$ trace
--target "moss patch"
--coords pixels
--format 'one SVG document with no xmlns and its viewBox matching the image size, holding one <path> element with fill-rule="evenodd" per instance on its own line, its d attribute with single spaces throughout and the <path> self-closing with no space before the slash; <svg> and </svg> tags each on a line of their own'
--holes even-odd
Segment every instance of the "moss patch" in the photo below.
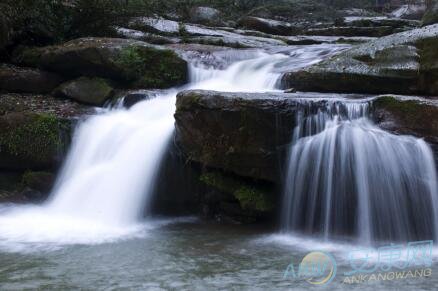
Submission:
<svg viewBox="0 0 438 291">
<path fill-rule="evenodd" d="M 230 193 L 238 200 L 242 209 L 247 210 L 253 210 L 261 212 L 266 212 L 271 211 L 274 207 L 273 203 L 268 192 L 264 187 L 252 184 L 248 182 L 216 172 L 209 172 L 200 176 L 200 181 L 207 185 L 215 188 L 223 192 Z"/>
<path fill-rule="evenodd" d="M 34 161 L 44 162 L 50 160 L 62 145 L 62 139 L 60 133 L 61 127 L 68 126 L 54 116 L 49 114 L 9 114 L 2 117 L 0 124 L 1 129 L 0 134 L 0 146 L 6 148 L 9 154 L 17 156 L 21 158 L 30 159 Z"/>
<path fill-rule="evenodd" d="M 132 82 L 136 87 L 155 88 L 165 88 L 184 83 L 187 77 L 187 67 L 186 62 L 179 58 L 173 51 L 167 50 L 163 50 L 150 47 L 140 46 L 129 46 L 129 47 L 122 49 L 116 61 L 116 63 L 124 72 L 126 79 Z"/>
</svg>

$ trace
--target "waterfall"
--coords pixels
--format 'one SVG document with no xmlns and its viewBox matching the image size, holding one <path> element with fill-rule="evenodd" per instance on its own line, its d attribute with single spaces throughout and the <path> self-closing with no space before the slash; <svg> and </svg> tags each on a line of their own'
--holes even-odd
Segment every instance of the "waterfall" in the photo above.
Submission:
<svg viewBox="0 0 438 291">
<path fill-rule="evenodd" d="M 128 109 L 117 107 L 91 117 L 80 124 L 75 132 L 72 145 L 64 166 L 59 175 L 54 189 L 46 203 L 40 206 L 23 206 L 3 207 L 0 211 L 0 244 L 7 242 L 71 244 L 78 243 L 98 243 L 138 234 L 144 225 L 139 224 L 151 197 L 161 160 L 174 129 L 174 118 L 176 95 L 179 90 L 175 89 L 154 98 L 141 102 Z M 182 89 L 204 89 L 226 91 L 264 91 L 274 90 L 274 86 L 281 74 L 271 70 L 287 57 L 281 54 L 269 54 L 259 51 L 250 53 L 242 53 L 251 59 L 244 57 L 228 64 L 222 69 L 205 66 L 199 67 L 193 61 L 190 67 L 190 75 L 193 81 Z"/>
<path fill-rule="evenodd" d="M 381 130 L 375 126 L 369 118 L 369 102 L 327 102 L 325 107 L 314 109 L 309 101 L 303 101 L 302 108 L 297 116 L 286 176 L 282 216 L 282 231 L 299 231 L 309 234 L 318 234 L 326 239 L 345 236 L 356 237 L 360 243 L 370 244 L 377 240 L 402 241 L 437 238 L 438 208 L 437 178 L 433 156 L 430 148 L 423 140 L 408 136 L 399 136 Z"/>
</svg>

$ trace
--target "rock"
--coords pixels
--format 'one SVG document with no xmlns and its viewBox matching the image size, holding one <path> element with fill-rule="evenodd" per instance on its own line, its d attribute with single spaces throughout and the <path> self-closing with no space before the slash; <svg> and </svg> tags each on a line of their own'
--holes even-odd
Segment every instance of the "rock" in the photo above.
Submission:
<svg viewBox="0 0 438 291">
<path fill-rule="evenodd" d="M 238 25 L 240 27 L 246 29 L 254 30 L 270 34 L 279 35 L 295 35 L 300 33 L 303 30 L 289 23 L 270 19 L 266 19 L 257 17 L 247 16 L 239 20 Z"/>
<path fill-rule="evenodd" d="M 326 36 L 335 36 L 358 37 L 380 37 L 407 30 L 418 27 L 421 23 L 418 21 L 401 19 L 397 18 L 379 17 L 347 17 L 341 21 L 339 21 L 334 25 L 336 26 L 311 28 L 305 31 L 305 34 L 309 35 Z"/>
<path fill-rule="evenodd" d="M 49 93 L 57 86 L 62 82 L 62 78 L 55 74 L 43 71 L 38 69 L 18 67 L 12 65 L 2 64 L 0 66 L 0 89 L 7 92 L 28 93 Z"/>
<path fill-rule="evenodd" d="M 202 24 L 215 26 L 219 26 L 223 25 L 223 23 L 221 19 L 221 12 L 218 10 L 214 8 L 208 7 L 195 7 L 190 10 L 190 21 L 194 23 L 198 23 Z"/>
<path fill-rule="evenodd" d="M 438 25 L 433 25 L 388 36 L 355 47 L 318 64 L 294 72 L 286 73 L 283 77 L 283 88 L 293 87 L 300 91 L 339 92 L 383 94 L 388 93 L 413 95 L 417 94 L 434 95 L 438 94 L 438 53 L 436 49 L 438 42 Z"/>
<path fill-rule="evenodd" d="M 67 148 L 70 142 L 71 134 L 75 121 L 79 116 L 90 113 L 90 108 L 65 100 L 61 100 L 48 96 L 40 95 L 18 94 L 4 94 L 0 96 L 0 169 L 9 170 L 43 170 L 57 168 L 63 160 Z"/>
<path fill-rule="evenodd" d="M 38 191 L 42 193 L 49 194 L 54 184 L 56 178 L 54 174 L 50 172 L 46 172 L 42 171 L 38 172 L 28 171 L 23 174 L 22 181 L 22 185 L 31 189 Z"/>
<path fill-rule="evenodd" d="M 213 200 L 211 196 L 209 202 L 212 204 L 223 202 L 227 200 L 230 202 L 235 201 L 239 203 L 240 207 L 239 211 L 236 213 L 243 216 L 247 216 L 255 215 L 259 213 L 266 213 L 272 211 L 274 208 L 273 199 L 274 201 L 272 190 L 270 187 L 262 184 L 257 185 L 253 180 L 246 181 L 243 179 L 236 176 L 229 175 L 216 171 L 212 171 L 204 173 L 200 177 L 200 181 L 206 185 L 222 192 L 230 194 L 230 198 L 222 197 L 217 197 Z M 230 215 L 237 214 L 235 213 L 227 213 Z"/>
<path fill-rule="evenodd" d="M 108 78 L 123 82 L 128 86 L 146 88 L 163 88 L 184 84 L 187 79 L 187 63 L 170 50 L 148 44 L 144 42 L 129 39 L 107 38 L 81 38 L 59 45 L 37 48 L 30 48 L 16 53 L 14 59 L 16 63 L 34 67 L 38 67 L 53 71 L 69 76 L 76 77 L 83 76 Z"/>
<path fill-rule="evenodd" d="M 373 101 L 373 115 L 376 122 L 381 128 L 398 134 L 413 135 L 417 137 L 422 138 L 431 143 L 438 145 L 438 99 L 434 100 L 428 100 L 412 97 L 404 97 L 387 95 L 378 97 Z"/>
<path fill-rule="evenodd" d="M 118 37 L 138 40 L 147 42 L 148 43 L 160 45 L 180 43 L 181 39 L 177 37 L 167 36 L 162 36 L 157 34 L 144 32 L 142 31 L 131 29 L 121 27 L 117 27 L 116 30 Z"/>
<path fill-rule="evenodd" d="M 75 80 L 69 81 L 60 85 L 54 92 L 54 95 L 59 97 L 68 98 L 75 100 L 79 102 L 92 105 L 101 106 L 111 97 L 113 93 L 113 89 L 107 80 L 100 78 L 94 78 L 82 77 Z"/>
<path fill-rule="evenodd" d="M 380 37 L 388 35 L 397 32 L 393 27 L 389 26 L 372 27 L 350 26 L 345 26 L 341 27 L 336 27 L 316 28 L 312 28 L 305 31 L 305 35 L 326 36 L 342 36 L 351 37 L 355 36 L 370 37 Z"/>
<path fill-rule="evenodd" d="M 421 21 L 396 18 L 385 17 L 379 16 L 381 17 L 346 17 L 344 20 L 344 24 L 349 26 L 356 27 L 376 27 L 374 28 L 383 27 L 392 27 L 396 33 L 396 30 L 406 30 L 419 27 Z"/>
<path fill-rule="evenodd" d="M 63 138 L 63 134 L 68 128 L 68 124 L 52 115 L 20 112 L 21 113 L 10 113 L 0 116 L 0 169 L 45 169 L 50 168 L 61 162 L 62 158 L 62 154 L 65 148 L 65 144 Z"/>
<path fill-rule="evenodd" d="M 406 5 L 403 5 L 398 8 L 390 13 L 391 18 L 392 17 L 406 19 L 417 20 L 421 20 L 426 10 L 426 6 L 423 4 L 410 4 Z"/>
<path fill-rule="evenodd" d="M 434 0 L 434 4 L 430 5 L 432 6 L 427 10 L 422 19 L 422 25 L 425 26 L 433 24 L 438 23 L 438 2 Z"/>
<path fill-rule="evenodd" d="M 128 23 L 128 27 L 132 29 L 137 30 L 144 32 L 151 33 L 168 36 L 174 36 L 179 34 L 180 30 L 180 25 L 177 21 L 169 20 L 162 18 L 142 17 L 138 17 L 133 19 Z"/>
<path fill-rule="evenodd" d="M 295 88 L 291 88 L 284 90 L 284 93 L 296 93 L 297 92 Z"/>
<path fill-rule="evenodd" d="M 291 97 L 291 94 L 275 93 L 225 93 L 197 90 L 181 92 L 177 97 L 177 107 L 175 115 L 176 123 L 176 139 L 181 148 L 188 159 L 208 167 L 220 169 L 240 176 L 279 183 L 281 168 L 279 156 L 287 154 L 287 144 L 291 141 L 295 120 L 295 114 L 301 103 Z"/>
</svg>

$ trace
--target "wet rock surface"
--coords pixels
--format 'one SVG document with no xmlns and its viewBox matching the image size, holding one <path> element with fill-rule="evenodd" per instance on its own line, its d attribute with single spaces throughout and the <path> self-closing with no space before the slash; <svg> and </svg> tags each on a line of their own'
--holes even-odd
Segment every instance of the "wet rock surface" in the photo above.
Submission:
<svg viewBox="0 0 438 291">
<path fill-rule="evenodd" d="M 436 53 L 435 45 L 438 41 L 438 26 L 434 25 L 423 28 L 392 35 L 378 39 L 354 48 L 308 68 L 286 74 L 283 78 L 285 88 L 293 87 L 298 90 L 307 91 L 334 92 L 375 93 L 418 94 L 433 95 L 437 94 L 436 73 L 436 67 L 435 63 Z"/>
<path fill-rule="evenodd" d="M 377 97 L 373 102 L 373 116 L 377 124 L 383 129 L 399 134 L 412 135 L 424 139 L 428 142 L 433 144 L 438 145 L 438 99 L 429 100 L 422 98 L 408 97 L 388 95 L 386 96 Z"/>
</svg>

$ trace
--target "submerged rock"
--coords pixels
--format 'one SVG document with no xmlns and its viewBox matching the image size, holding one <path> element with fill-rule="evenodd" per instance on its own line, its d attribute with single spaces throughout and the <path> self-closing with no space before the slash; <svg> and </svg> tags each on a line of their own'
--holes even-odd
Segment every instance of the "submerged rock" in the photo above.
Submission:
<svg viewBox="0 0 438 291">
<path fill-rule="evenodd" d="M 61 97 L 68 98 L 75 100 L 79 102 L 93 105 L 100 106 L 104 104 L 111 97 L 113 93 L 113 89 L 107 80 L 100 78 L 94 78 L 82 77 L 75 80 L 70 81 L 62 84 L 54 91 L 54 95 Z"/>
<path fill-rule="evenodd" d="M 0 90 L 8 92 L 27 93 L 49 93 L 57 86 L 62 82 L 62 78 L 55 74 L 32 68 L 26 68 L 14 66 L 13 65 L 1 64 L 0 67 Z"/>
<path fill-rule="evenodd" d="M 143 42 L 129 39 L 105 38 L 80 38 L 60 45 L 38 48 L 29 48 L 17 53 L 14 59 L 19 64 L 47 69 L 69 76 L 95 76 L 117 80 L 134 87 L 153 88 L 171 87 L 185 83 L 187 79 L 187 63 L 170 50 Z"/>
<path fill-rule="evenodd" d="M 307 68 L 285 74 L 283 78 L 284 88 L 294 87 L 298 90 L 305 91 L 334 92 L 370 93 L 389 93 L 413 95 L 418 94 L 434 95 L 438 94 L 438 68 L 435 63 L 438 58 L 436 47 L 438 43 L 438 25 L 426 27 L 396 34 L 381 38 L 353 48 L 322 62 Z"/>
</svg>

